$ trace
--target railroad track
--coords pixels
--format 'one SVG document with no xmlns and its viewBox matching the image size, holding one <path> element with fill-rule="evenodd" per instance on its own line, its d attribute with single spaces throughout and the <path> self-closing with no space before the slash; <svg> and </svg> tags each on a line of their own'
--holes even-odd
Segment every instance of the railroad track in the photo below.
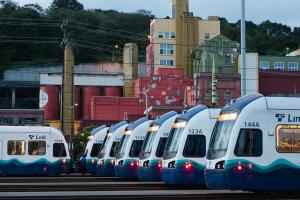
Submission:
<svg viewBox="0 0 300 200">
<path fill-rule="evenodd" d="M 205 199 L 299 199 L 300 195 L 291 193 L 278 195 L 266 194 L 258 194 L 249 192 L 221 190 L 209 190 L 200 187 L 180 186 L 169 186 L 162 183 L 144 183 L 136 181 L 132 181 L 116 178 L 107 178 L 92 176 L 76 176 L 73 175 L 69 176 L 31 177 L 0 177 L 0 200 L 26 200 L 32 199 L 36 200 L 43 199 L 52 200 L 91 199 L 132 199 L 163 200 L 175 200 L 180 199 L 184 200 Z"/>
</svg>

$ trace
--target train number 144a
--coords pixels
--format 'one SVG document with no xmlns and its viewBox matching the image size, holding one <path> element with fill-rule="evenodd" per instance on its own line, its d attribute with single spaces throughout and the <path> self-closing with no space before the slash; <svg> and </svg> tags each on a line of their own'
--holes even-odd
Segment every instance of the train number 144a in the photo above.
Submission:
<svg viewBox="0 0 300 200">
<path fill-rule="evenodd" d="M 260 127 L 259 122 L 244 122 L 245 127 Z"/>
</svg>

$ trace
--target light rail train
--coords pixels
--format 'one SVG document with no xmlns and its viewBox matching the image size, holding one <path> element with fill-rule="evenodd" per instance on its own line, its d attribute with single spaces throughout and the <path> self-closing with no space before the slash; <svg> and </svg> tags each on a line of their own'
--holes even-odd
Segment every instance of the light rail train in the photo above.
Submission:
<svg viewBox="0 0 300 200">
<path fill-rule="evenodd" d="M 206 153 L 213 128 L 221 109 L 210 109 L 202 104 L 189 110 L 177 118 L 169 135 L 166 147 L 164 152 L 163 159 L 162 180 L 168 184 L 176 184 L 181 185 L 185 184 L 190 185 L 205 185 L 204 176 L 204 172 L 206 161 Z"/>
<path fill-rule="evenodd" d="M 152 120 L 148 120 L 147 118 L 142 118 L 128 125 L 125 130 L 120 144 L 116 156 L 116 161 L 114 170 L 117 177 L 122 177 L 132 179 L 138 178 L 139 157 L 144 140 L 148 129 Z"/>
<path fill-rule="evenodd" d="M 68 149 L 68 146 L 62 133 L 58 130 L 52 127 L 32 126 L 0 126 L 0 174 L 5 175 L 12 175 L 16 174 L 21 175 L 26 175 L 28 174 L 33 175 L 38 174 L 42 175 L 49 174 L 59 174 L 70 173 L 71 167 L 71 160 Z"/>
<path fill-rule="evenodd" d="M 140 181 L 161 181 L 162 161 L 163 154 L 168 136 L 173 124 L 175 120 L 178 115 L 176 111 L 172 111 L 161 116 L 157 119 L 152 122 L 148 130 L 142 149 L 140 156 L 138 173 Z"/>
<path fill-rule="evenodd" d="M 239 190 L 300 190 L 300 164 L 299 160 L 300 156 L 300 98 L 284 97 L 265 97 L 260 94 L 254 94 L 248 96 L 242 97 L 230 105 L 223 108 L 215 126 L 207 155 L 207 163 L 205 173 L 206 181 L 208 188 L 225 188 Z"/>
<path fill-rule="evenodd" d="M 122 137 L 126 127 L 128 126 L 128 122 L 127 121 L 123 121 L 114 125 L 110 128 L 108 129 L 107 134 L 104 140 L 104 143 L 100 152 L 99 157 L 98 164 L 97 169 L 98 167 L 98 174 L 101 176 L 107 177 L 111 177 L 115 176 L 114 169 L 116 157 L 116 152 L 120 143 Z"/>
</svg>

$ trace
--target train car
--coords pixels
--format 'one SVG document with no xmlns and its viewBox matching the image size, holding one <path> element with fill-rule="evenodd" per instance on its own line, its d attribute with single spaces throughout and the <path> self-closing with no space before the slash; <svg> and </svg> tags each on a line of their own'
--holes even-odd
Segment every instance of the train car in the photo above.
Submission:
<svg viewBox="0 0 300 200">
<path fill-rule="evenodd" d="M 70 173 L 71 167 L 71 160 L 68 149 L 68 146 L 62 133 L 58 130 L 52 127 L 32 126 L 0 126 L 0 174 L 5 175 L 35 175 L 58 174 Z"/>
<path fill-rule="evenodd" d="M 168 138 L 167 144 L 164 152 L 163 159 L 162 179 L 166 184 L 191 185 L 205 185 L 204 176 L 204 172 L 206 161 L 205 157 L 212 131 L 221 109 L 210 109 L 202 104 L 189 110 L 184 114 L 176 118 Z"/>
<path fill-rule="evenodd" d="M 207 156 L 207 163 L 205 173 L 206 181 L 208 188 L 224 188 L 255 191 L 270 190 L 300 190 L 300 165 L 299 161 L 300 155 L 300 98 L 280 97 L 265 97 L 260 94 L 253 94 L 239 99 L 232 104 L 224 107 L 218 119 L 211 139 Z"/>
<path fill-rule="evenodd" d="M 132 179 L 137 179 L 138 175 L 139 157 L 144 140 L 148 129 L 152 121 L 146 118 L 142 118 L 132 123 L 127 126 L 121 140 L 116 156 L 116 161 L 114 170 L 117 177 L 122 177 Z"/>
<path fill-rule="evenodd" d="M 86 145 L 84 152 L 80 160 L 81 171 L 82 173 L 86 173 L 97 174 L 97 166 L 98 156 L 103 144 L 107 131 L 109 127 L 107 127 L 103 125 L 92 130 L 87 142 Z"/>
<path fill-rule="evenodd" d="M 172 111 L 161 116 L 157 119 L 152 122 L 148 130 L 141 152 L 139 160 L 139 164 L 138 175 L 140 181 L 161 181 L 162 159 L 168 135 L 176 118 L 178 115 L 176 111 Z"/>
<path fill-rule="evenodd" d="M 105 177 L 111 177 L 115 176 L 114 172 L 114 168 L 116 156 L 116 150 L 117 150 L 122 137 L 126 127 L 128 126 L 128 122 L 127 121 L 123 121 L 116 124 L 110 128 L 108 129 L 107 134 L 105 138 L 104 143 L 99 155 L 98 164 L 97 166 L 98 170 L 98 175 Z"/>
</svg>

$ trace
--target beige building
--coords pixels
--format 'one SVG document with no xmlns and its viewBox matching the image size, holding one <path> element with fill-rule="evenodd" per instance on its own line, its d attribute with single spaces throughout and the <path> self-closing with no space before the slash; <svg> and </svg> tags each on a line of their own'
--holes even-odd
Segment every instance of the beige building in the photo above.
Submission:
<svg viewBox="0 0 300 200">
<path fill-rule="evenodd" d="M 192 61 L 191 57 L 193 50 L 197 48 L 204 40 L 212 38 L 220 34 L 220 22 L 218 17 L 210 17 L 206 20 L 202 20 L 198 17 L 194 17 L 193 13 L 189 12 L 189 0 L 171 0 L 172 10 L 172 19 L 154 19 L 150 25 L 151 36 L 150 49 L 148 46 L 147 59 L 148 65 L 151 64 L 155 74 L 158 68 L 185 68 L 185 75 L 192 75 Z"/>
</svg>

